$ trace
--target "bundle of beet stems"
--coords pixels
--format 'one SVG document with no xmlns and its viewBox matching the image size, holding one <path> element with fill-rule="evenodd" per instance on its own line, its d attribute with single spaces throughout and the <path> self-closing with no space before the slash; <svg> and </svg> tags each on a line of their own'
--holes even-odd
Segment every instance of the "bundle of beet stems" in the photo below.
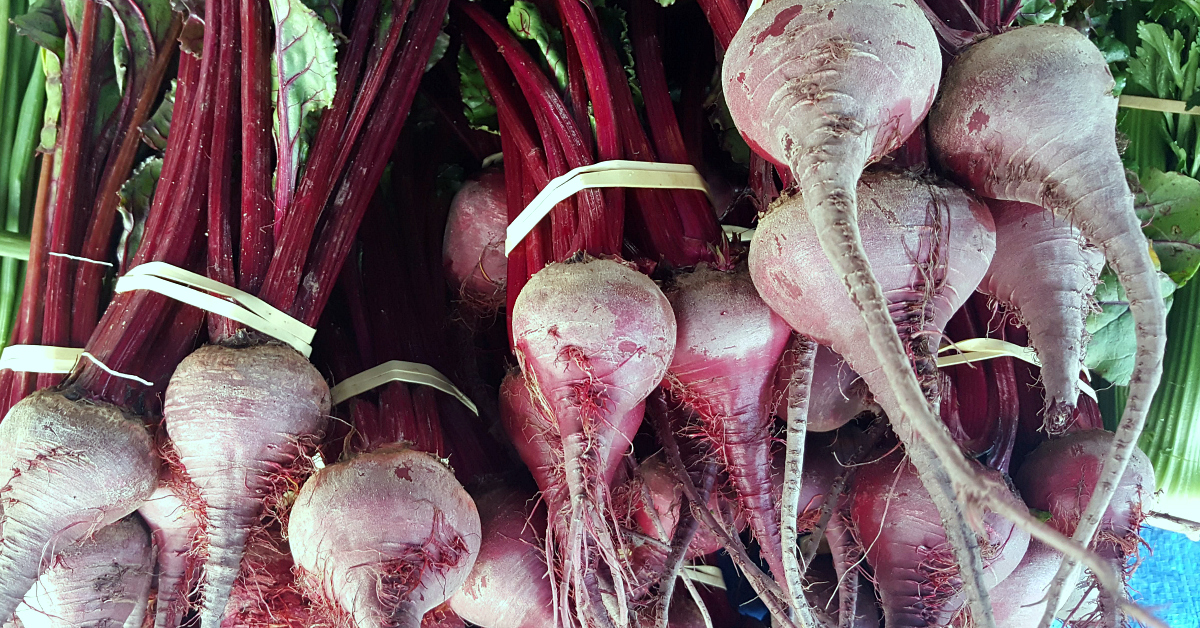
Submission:
<svg viewBox="0 0 1200 628">
<path fill-rule="evenodd" d="M 42 336 L 18 337 L 18 341 L 68 346 L 72 324 L 89 356 L 61 383 L 17 402 L 3 423 L 7 473 L 0 616 L 9 616 L 37 577 L 47 543 L 68 544 L 138 508 L 158 483 L 159 456 L 147 427 L 156 422 L 153 386 L 172 372 L 161 421 L 171 439 L 169 450 L 193 487 L 202 533 L 197 538 L 204 556 L 202 624 L 219 625 L 246 540 L 272 491 L 324 429 L 329 404 L 326 382 L 298 351 L 220 317 L 209 315 L 209 344 L 174 366 L 192 348 L 204 313 L 147 290 L 116 294 L 98 324 L 89 318 L 88 270 L 81 270 L 82 285 L 70 288 L 66 257 L 48 259 Z M 252 294 L 310 327 L 316 323 L 405 119 L 446 9 L 436 1 L 384 7 L 368 1 L 354 7 L 336 91 L 305 154 L 298 149 L 300 123 L 282 123 L 275 152 L 271 145 L 271 54 L 277 54 L 279 109 L 300 116 L 288 91 L 310 68 L 283 57 L 308 25 L 281 24 L 296 7 L 275 7 L 276 27 L 271 30 L 265 5 L 228 1 L 208 3 L 188 21 L 204 30 L 196 51 L 180 55 L 171 129 L 142 242 L 129 267 L 156 261 L 205 271 L 211 278 Z M 95 181 L 123 181 L 135 150 L 113 151 L 109 166 L 81 141 L 97 126 L 102 140 L 123 132 L 128 143 L 158 93 L 135 74 L 124 77 L 128 103 L 116 121 L 91 121 L 89 102 L 103 86 L 91 67 L 100 66 L 113 30 L 107 7 L 88 1 L 66 40 L 77 45 L 64 67 L 67 94 L 60 134 L 59 176 L 49 184 L 54 213 L 47 217 L 49 253 L 61 252 L 80 237 L 86 210 L 99 211 L 114 199 L 111 185 L 97 196 Z M 124 30 L 135 58 L 157 50 L 153 40 L 132 41 L 137 32 Z M 92 226 L 106 236 L 114 216 L 99 215 Z M 169 17 L 168 40 L 178 32 L 177 18 Z M 136 16 L 144 26 L 148 13 L 135 5 Z M 77 299 L 76 313 L 63 298 Z"/>
<path fill-rule="evenodd" d="M 83 351 L 70 373 L 8 369 L 0 381 L 0 623 L 33 608 L 80 625 L 318 626 L 749 626 L 702 582 L 721 555 L 730 558 L 778 626 L 1028 626 L 1060 616 L 1071 626 L 1160 625 L 1124 592 L 1153 478 L 1135 443 L 1161 367 L 1164 304 L 1116 149 L 1111 75 L 1096 47 L 1068 27 L 1009 28 L 1019 3 L 994 0 L 707 1 L 664 8 L 648 0 L 526 2 L 221 0 L 171 7 L 163 0 L 35 4 L 15 25 L 41 47 L 47 99 L 62 111 L 47 116 L 24 291 L 11 342 Z M 1104 262 L 1122 282 L 1137 326 L 1137 358 L 1126 411 L 1115 434 L 1101 430 L 1081 377 L 1094 284 Z M 526 233 L 504 233 L 559 176 L 616 160 L 689 164 L 707 179 L 709 193 L 667 187 L 585 188 L 561 201 Z M 377 366 L 409 373 L 346 400 L 329 388 Z M 119 589 L 99 587 L 105 551 L 131 566 Z M 705 116 L 731 119 L 747 150 L 737 163 L 732 127 L 718 140 Z M 725 237 L 721 219 L 757 228 L 750 244 Z M 946 366 L 999 348 L 1040 368 L 1010 358 Z M 480 418 L 448 393 L 458 385 L 479 399 Z M 65 591 L 64 572 L 75 570 L 94 587 Z M 449 83 L 456 62 L 463 112 Z"/>
</svg>

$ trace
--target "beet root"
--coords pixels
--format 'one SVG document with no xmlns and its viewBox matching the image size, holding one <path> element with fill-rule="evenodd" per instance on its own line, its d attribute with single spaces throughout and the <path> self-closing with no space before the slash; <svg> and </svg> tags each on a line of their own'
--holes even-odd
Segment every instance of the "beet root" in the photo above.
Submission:
<svg viewBox="0 0 1200 628">
<path fill-rule="evenodd" d="M 326 425 L 330 407 L 329 388 L 318 371 L 294 349 L 276 343 L 239 348 L 211 345 L 198 349 L 182 361 L 171 378 L 164 404 L 164 421 L 186 475 L 197 487 L 203 503 L 201 515 L 206 529 L 201 625 L 219 625 L 239 570 L 247 538 L 263 512 L 265 503 L 276 499 L 299 479 L 294 477 L 305 450 L 318 441 Z"/>
<path fill-rule="evenodd" d="M 666 380 L 673 395 L 689 405 L 701 420 L 702 428 L 726 470 L 750 526 L 776 579 L 784 574 L 779 505 L 771 496 L 771 400 L 774 374 L 792 333 L 784 320 L 774 313 L 759 296 L 748 273 L 719 271 L 702 266 L 692 272 L 679 275 L 667 295 L 674 310 L 678 328 L 674 356 Z"/>
<path fill-rule="evenodd" d="M 53 556 L 53 550 L 71 545 L 91 533 L 134 512 L 156 488 L 159 466 L 153 439 L 142 424 L 127 417 L 119 408 L 108 404 L 70 400 L 61 393 L 44 390 L 33 393 L 16 404 L 0 424 L 0 555 L 0 617 L 9 618 Z"/>
<path fill-rule="evenodd" d="M 17 610 L 17 617 L 26 628 L 107 628 L 111 626 L 141 627 L 153 576 L 153 555 L 148 531 L 139 517 L 132 516 L 103 527 L 93 535 L 60 551 Z"/>
<path fill-rule="evenodd" d="M 858 219 L 874 273 L 887 296 L 889 313 L 913 357 L 924 389 L 930 394 L 936 393 L 936 343 L 947 322 L 979 284 L 995 251 L 995 227 L 986 206 L 952 185 L 933 185 L 900 173 L 874 172 L 863 175 L 859 188 L 860 209 Z M 867 323 L 843 313 L 856 310 L 839 275 L 814 271 L 824 267 L 817 231 L 806 217 L 799 199 L 785 196 L 761 219 L 750 253 L 750 268 L 764 300 L 795 329 L 834 349 L 865 380 L 904 443 L 914 438 L 912 432 L 867 339 Z"/>
<path fill-rule="evenodd" d="M 566 483 L 561 440 L 558 429 L 534 403 L 525 377 L 517 370 L 506 375 L 500 386 L 500 407 L 501 423 L 522 460 L 530 471 L 547 503 L 552 525 L 557 526 L 559 534 L 565 534 L 570 517 L 569 489 Z M 609 487 L 634 434 L 607 431 L 597 434 L 603 472 L 601 480 Z M 629 418 L 619 421 L 619 425 L 639 425 L 645 404 L 637 404 L 627 414 Z"/>
<path fill-rule="evenodd" d="M 585 568 L 586 555 L 596 551 L 614 584 L 618 616 L 627 614 L 628 579 L 617 549 L 618 539 L 613 527 L 615 517 L 611 511 L 602 444 L 608 439 L 629 442 L 643 418 L 637 410 L 664 377 L 674 350 L 677 325 L 669 303 L 651 279 L 620 263 L 601 259 L 587 259 L 583 261 L 553 264 L 536 273 L 524 287 L 513 306 L 512 325 L 516 353 L 531 387 L 532 398 L 558 428 L 570 503 L 570 531 L 560 542 L 562 568 L 554 571 L 565 579 L 558 593 L 563 603 L 572 592 L 582 615 L 600 613 L 599 571 Z M 568 604 L 559 603 L 565 621 L 569 621 Z"/>
<path fill-rule="evenodd" d="M 965 601 L 960 574 L 938 512 L 911 464 L 896 452 L 858 470 L 850 496 L 850 511 L 858 542 L 865 550 L 867 560 L 874 570 L 876 585 L 880 593 L 886 625 L 890 628 L 948 625 Z M 983 527 L 988 537 L 981 540 L 985 584 L 991 589 L 1014 570 L 1028 547 L 1030 536 L 1002 517 L 989 512 L 983 516 Z M 1009 491 L 1005 498 L 1016 505 L 1021 501 Z"/>
<path fill-rule="evenodd" d="M 357 628 L 418 628 L 425 613 L 447 601 L 468 578 L 480 549 L 481 525 L 476 505 L 455 478 L 452 471 L 433 455 L 394 444 L 324 468 L 307 480 L 298 495 L 288 522 L 288 537 L 302 587 L 309 597 L 350 618 Z M 374 521 L 387 521 L 388 526 L 373 525 Z"/>
<path fill-rule="evenodd" d="M 547 565 L 537 534 L 546 524 L 544 508 L 536 508 L 533 496 L 512 487 L 501 485 L 477 497 L 475 501 L 482 525 L 482 541 L 476 562 L 468 578 L 450 600 L 451 607 L 461 618 L 484 628 L 548 628 L 554 625 L 553 594 L 546 577 Z"/>
<path fill-rule="evenodd" d="M 504 253 L 504 242 L 506 237 L 507 215 L 504 174 L 502 170 L 488 170 L 477 179 L 467 181 L 454 196 L 447 221 L 443 244 L 443 261 L 448 281 L 459 296 L 460 300 L 472 310 L 484 314 L 497 311 L 504 305 L 507 271 L 507 259 Z"/>
<path fill-rule="evenodd" d="M 296 585 L 294 562 L 278 529 L 260 529 L 254 531 L 247 543 L 240 574 L 232 590 L 220 628 L 312 628 L 323 624 L 313 610 L 313 606 L 301 593 Z"/>
<path fill-rule="evenodd" d="M 200 522 L 184 494 L 184 480 L 177 476 L 166 465 L 158 489 L 139 507 L 138 512 L 149 526 L 157 556 L 155 611 L 154 628 L 177 628 L 189 607 L 188 595 L 197 582 L 199 574 L 199 559 L 191 552 L 199 540 Z"/>
<path fill-rule="evenodd" d="M 1118 103 L 1113 94 L 1114 82 L 1103 54 L 1084 35 L 1072 28 L 1047 24 L 1015 29 L 986 39 L 970 47 L 949 67 L 940 98 L 929 119 L 930 138 L 938 160 L 965 185 L 987 198 L 1031 203 L 1045 208 L 1074 225 L 1102 253 L 1126 292 L 1136 331 L 1135 363 L 1126 404 L 1092 503 L 1083 512 L 1073 540 L 1087 545 L 1132 455 L 1161 376 L 1166 337 L 1166 314 L 1157 273 L 1138 219 L 1116 143 L 1115 122 Z M 1052 590 L 1055 610 L 1068 580 L 1074 558 L 1066 559 Z"/>
<path fill-rule="evenodd" d="M 811 432 L 828 432 L 838 429 L 864 412 L 882 413 L 864 381 L 840 356 L 827 346 L 819 345 L 815 357 L 809 403 L 807 430 Z"/>
<path fill-rule="evenodd" d="M 1064 436 L 1046 441 L 1026 457 L 1013 480 L 1029 507 L 1050 512 L 1049 525 L 1065 535 L 1074 534 L 1082 512 L 1098 483 L 1106 455 L 1114 437 L 1113 433 L 1102 430 L 1073 431 Z M 1131 460 L 1117 486 L 1112 500 L 1102 517 L 1098 533 L 1092 544 L 1092 549 L 1105 558 L 1118 561 L 1121 566 L 1137 550 L 1140 539 L 1138 533 L 1143 517 L 1142 502 L 1156 491 L 1153 469 L 1147 456 L 1135 447 Z"/>
<path fill-rule="evenodd" d="M 1036 625 L 1043 613 L 1046 605 L 1046 593 L 1063 555 L 1037 540 L 1031 540 L 1028 549 L 1015 570 L 992 590 L 992 607 L 997 623 L 997 628 L 1026 628 Z"/>
<path fill-rule="evenodd" d="M 1026 203 L 1003 201 L 988 201 L 997 229 L 997 252 L 979 289 L 1014 310 L 1022 324 L 1028 329 L 1030 345 L 1036 350 L 1041 365 L 1041 379 L 1046 391 L 1044 425 L 1050 433 L 1062 433 L 1072 418 L 1079 392 L 1079 375 L 1083 367 L 1087 340 L 1085 320 L 1093 305 L 1092 293 L 1103 265 L 1103 257 L 1098 250 L 1087 246 L 1078 230 L 1040 207 Z"/>
</svg>

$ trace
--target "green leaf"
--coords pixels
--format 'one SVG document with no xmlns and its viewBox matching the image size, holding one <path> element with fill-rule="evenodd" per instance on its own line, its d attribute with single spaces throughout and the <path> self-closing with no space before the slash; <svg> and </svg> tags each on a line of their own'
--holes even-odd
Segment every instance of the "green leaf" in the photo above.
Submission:
<svg viewBox="0 0 1200 628">
<path fill-rule="evenodd" d="M 123 184 L 119 193 L 120 199 L 118 209 L 123 219 L 123 230 L 116 250 L 119 264 L 123 269 L 128 260 L 132 260 L 141 243 L 146 220 L 152 201 L 154 191 L 161 173 L 163 161 L 161 157 L 155 156 L 148 159 L 135 168 L 129 179 Z"/>
<path fill-rule="evenodd" d="M 150 146 L 160 152 L 166 149 L 170 125 L 172 120 L 177 85 L 176 80 L 172 80 L 171 84 L 159 105 L 155 111 L 140 128 L 143 141 Z"/>
<path fill-rule="evenodd" d="M 327 28 L 329 32 L 340 39 L 345 39 L 341 27 L 341 22 L 343 11 L 343 0 L 303 0 L 305 5 L 310 9 L 320 18 Z"/>
<path fill-rule="evenodd" d="M 617 50 L 629 84 L 636 107 L 641 107 L 643 103 L 640 85 L 637 79 L 632 44 L 629 36 L 628 21 L 626 11 L 620 7 L 604 5 L 596 8 L 597 15 L 602 29 Z"/>
<path fill-rule="evenodd" d="M 45 76 L 46 101 L 43 119 L 43 125 L 39 145 L 39 150 L 48 153 L 53 151 L 57 143 L 57 127 L 63 100 L 62 72 L 59 57 L 51 51 L 43 49 L 41 53 L 41 61 Z"/>
<path fill-rule="evenodd" d="M 1177 285 L 1182 286 L 1200 269 L 1200 181 L 1174 172 L 1151 171 L 1141 179 L 1143 191 L 1137 197 L 1136 203 L 1139 217 L 1147 225 L 1143 232 L 1151 241 L 1161 264 L 1161 268 Z"/>
<path fill-rule="evenodd" d="M 450 39 L 449 34 L 443 30 L 439 32 L 434 42 L 429 60 L 427 61 L 425 71 L 427 72 L 433 68 L 445 55 L 449 47 Z"/>
<path fill-rule="evenodd" d="M 1177 301 L 1167 321 L 1167 345 L 1164 357 L 1162 381 L 1152 402 L 1145 429 L 1138 443 L 1153 464 L 1157 487 L 1161 492 L 1155 499 L 1155 510 L 1194 520 L 1200 506 L 1200 394 L 1200 281 L 1181 290 L 1176 296 Z"/>
<path fill-rule="evenodd" d="M 735 125 L 719 86 L 714 86 L 705 102 L 705 108 L 708 113 L 708 119 L 710 123 L 718 132 L 720 147 L 727 152 L 733 162 L 742 165 L 747 165 L 750 161 L 750 149 Z"/>
<path fill-rule="evenodd" d="M 83 21 L 84 3 L 90 0 L 61 0 L 64 12 L 73 30 L 77 32 L 79 31 Z"/>
<path fill-rule="evenodd" d="M 17 33 L 27 37 L 39 46 L 48 50 L 61 59 L 65 48 L 66 22 L 62 9 L 62 3 L 58 0 L 37 0 L 26 13 L 13 19 L 13 25 Z"/>
<path fill-rule="evenodd" d="M 1087 330 L 1092 336 L 1088 346 L 1085 365 L 1109 381 L 1119 385 L 1127 385 L 1133 370 L 1136 345 L 1134 321 L 1129 309 L 1125 294 L 1113 273 L 1107 267 L 1101 275 L 1095 296 L 1102 308 L 1101 312 L 1091 314 L 1087 320 Z M 1159 273 L 1164 299 L 1169 309 L 1176 286 L 1165 273 Z"/>
<path fill-rule="evenodd" d="M 275 25 L 275 41 L 272 60 L 273 96 L 276 103 L 275 116 L 275 132 L 277 147 L 277 159 L 276 184 L 287 189 L 277 189 L 277 194 L 290 195 L 296 182 L 301 163 L 306 153 L 309 120 L 332 103 L 336 87 L 336 68 L 334 39 L 324 24 L 313 11 L 298 0 L 271 0 L 270 4 Z"/>
<path fill-rule="evenodd" d="M 103 0 L 104 4 L 110 8 L 116 20 L 115 26 L 114 55 L 117 68 L 117 77 L 123 93 L 126 82 L 134 98 L 139 96 L 148 78 L 149 72 L 170 29 L 172 14 L 169 0 Z"/>
<path fill-rule="evenodd" d="M 561 31 L 546 23 L 536 6 L 526 0 L 516 0 L 508 12 L 507 23 L 511 31 L 520 39 L 535 42 L 546 64 L 553 74 L 560 89 L 566 89 L 568 80 L 565 56 L 562 49 L 563 43 Z"/>
<path fill-rule="evenodd" d="M 1054 3 L 1049 0 L 1025 0 L 1017 17 L 1018 24 L 1022 26 L 1042 24 L 1052 20 L 1059 15 L 1059 9 Z"/>
<path fill-rule="evenodd" d="M 464 114 L 469 124 L 473 128 L 496 134 L 499 132 L 497 113 L 494 103 L 476 63 L 465 45 L 459 48 L 457 66 L 460 80 L 459 85 L 460 95 L 464 105 Z"/>
</svg>

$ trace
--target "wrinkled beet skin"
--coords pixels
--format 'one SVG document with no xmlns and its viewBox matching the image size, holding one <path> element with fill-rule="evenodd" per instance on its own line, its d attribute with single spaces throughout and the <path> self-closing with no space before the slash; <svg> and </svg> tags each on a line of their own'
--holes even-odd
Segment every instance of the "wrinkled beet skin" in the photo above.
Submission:
<svg viewBox="0 0 1200 628">
<path fill-rule="evenodd" d="M 361 454 L 323 469 L 311 477 L 300 490 L 290 516 L 288 534 L 293 558 L 300 572 L 298 579 L 308 596 L 349 613 L 359 627 L 416 628 L 425 613 L 449 599 L 468 577 L 481 547 L 481 524 L 475 503 L 457 481 L 450 469 L 433 455 L 396 445 Z"/>
<path fill-rule="evenodd" d="M 1064 535 L 1072 536 L 1083 509 L 1094 490 L 1103 462 L 1114 435 L 1104 430 L 1075 431 L 1045 442 L 1027 456 L 1014 476 L 1015 484 L 1030 507 L 1051 512 L 1051 517 L 1047 523 Z M 1115 539 L 1135 538 L 1141 521 L 1142 500 L 1156 492 L 1152 467 L 1147 456 L 1139 450 L 1135 449 L 1111 503 L 1101 519 L 1097 537 L 1092 546 L 1102 556 L 1119 559 L 1127 555 Z"/>
<path fill-rule="evenodd" d="M 140 507 L 138 512 L 145 520 L 150 529 L 157 555 L 155 613 L 154 628 L 177 628 L 189 606 L 188 594 L 197 583 L 199 572 L 199 559 L 190 553 L 200 533 L 200 525 L 195 513 L 179 494 L 174 490 L 168 473 L 164 473 L 164 477 L 157 489 Z"/>
<path fill-rule="evenodd" d="M 164 402 L 164 423 L 190 479 L 196 484 L 204 501 L 208 537 L 202 622 L 214 624 L 220 621 L 237 574 L 248 534 L 257 523 L 274 479 L 292 471 L 307 439 L 315 443 L 326 428 L 330 407 L 329 388 L 320 373 L 296 350 L 278 343 L 239 348 L 210 345 L 198 349 L 182 361 L 171 378 Z"/>
<path fill-rule="evenodd" d="M 723 72 L 724 95 L 739 131 L 755 151 L 783 168 L 793 167 L 794 152 L 818 134 L 812 132 L 828 123 L 822 110 L 829 108 L 827 101 L 815 99 L 823 95 L 842 109 L 845 95 L 851 98 L 847 113 L 863 125 L 870 155 L 877 158 L 896 148 L 920 123 L 936 96 L 941 64 L 936 37 L 920 8 L 911 0 L 817 0 L 800 2 L 776 0 L 753 12 L 739 30 L 728 48 Z"/>
<path fill-rule="evenodd" d="M 469 305 L 485 311 L 495 311 L 504 305 L 507 270 L 507 258 L 504 253 L 507 223 L 507 215 L 504 174 L 501 169 L 486 170 L 477 180 L 468 180 L 456 194 L 452 202 L 443 242 L 443 261 L 447 280 L 458 295 Z"/>
<path fill-rule="evenodd" d="M 951 316 L 972 293 L 986 271 L 995 248 L 995 226 L 985 205 L 954 185 L 932 185 L 901 173 L 875 172 L 863 174 L 858 187 L 859 210 L 858 218 L 865 250 L 904 340 L 919 331 L 939 334 Z M 761 221 L 749 252 L 750 271 L 763 299 L 794 328 L 835 350 L 864 378 L 882 409 L 892 417 L 900 416 L 895 399 L 869 342 L 866 326 L 847 293 L 844 282 L 828 269 L 828 262 L 805 211 L 797 211 L 801 198 L 783 196 Z M 929 295 L 919 286 L 923 276 L 914 265 L 913 252 L 928 250 L 929 222 L 934 211 L 940 214 L 944 232 L 939 262 L 945 266 L 945 277 Z M 915 324 L 923 307 L 929 307 L 922 326 Z M 893 419 L 893 427 L 899 430 L 912 429 Z"/>
<path fill-rule="evenodd" d="M 761 300 L 747 272 L 724 272 L 702 266 L 678 276 L 667 295 L 675 312 L 678 333 L 668 379 L 672 393 L 690 405 L 701 419 L 704 430 L 725 466 L 744 512 L 773 573 L 779 574 L 783 571 L 778 502 L 770 499 L 771 431 L 772 417 L 768 408 L 772 399 L 774 374 L 792 333 L 788 325 Z"/>
<path fill-rule="evenodd" d="M 583 430 L 616 430 L 631 440 L 638 426 L 601 424 L 623 416 L 640 405 L 661 380 L 672 357 L 676 333 L 675 318 L 665 297 L 650 279 L 615 261 L 592 259 L 584 262 L 551 264 L 531 278 L 514 304 L 513 326 L 516 349 L 528 377 L 532 377 L 545 399 L 564 440 Z"/>
<path fill-rule="evenodd" d="M 156 488 L 160 466 L 152 438 L 142 423 L 129 419 L 118 407 L 107 404 L 72 401 L 56 392 L 45 390 L 33 393 L 15 405 L 0 424 L 0 496 L 4 497 L 0 547 L 0 617 L 11 616 L 51 557 L 46 555 L 45 547 L 71 545 L 91 531 L 114 522 L 135 511 Z"/>
<path fill-rule="evenodd" d="M 1099 250 L 1087 246 L 1078 230 L 1041 207 L 1025 203 L 988 200 L 997 228 L 997 253 L 978 289 L 1014 309 L 1029 333 L 1029 339 L 1042 364 L 1042 380 L 1047 392 L 1047 406 L 1066 404 L 1059 412 L 1069 412 L 1075 406 L 1080 373 L 1086 348 L 1085 320 L 1093 304 L 1092 293 L 1105 260 Z M 1028 273 L 1031 268 L 1039 272 Z"/>
<path fill-rule="evenodd" d="M 1117 100 L 1112 96 L 1113 78 L 1099 50 L 1084 36 L 1070 27 L 1049 24 L 1025 27 L 987 39 L 968 48 L 949 69 L 942 95 L 930 113 L 930 138 L 935 154 L 952 175 L 985 198 L 1034 203 L 1056 212 L 1063 208 L 1054 205 L 1068 198 L 1058 186 L 1102 188 L 1115 181 L 1128 194 L 1114 140 Z M 1073 156 L 1085 157 L 1071 173 L 1087 172 L 1087 176 L 1060 180 L 1067 173 L 1056 168 Z M 1075 106 L 1063 108 L 1061 98 L 1069 93 Z M 1011 89 L 1016 76 L 1027 89 Z M 1030 124 L 1030 112 L 1036 112 L 1039 124 Z M 1001 151 L 991 143 L 997 140 L 1005 141 Z M 1101 162 L 1116 168 L 1097 167 Z M 1048 146 L 1053 153 L 1041 154 Z"/>
<path fill-rule="evenodd" d="M 507 486 L 500 486 L 475 498 L 482 525 L 482 541 L 477 559 L 469 577 L 450 600 L 450 606 L 461 618 L 484 628 L 548 628 L 554 626 L 553 599 L 549 581 L 546 577 L 547 567 L 538 535 L 546 530 L 545 509 L 536 506 L 535 496 Z"/>
<path fill-rule="evenodd" d="M 868 563 L 873 567 L 887 626 L 893 628 L 947 625 L 966 601 L 952 553 L 938 513 L 911 464 L 896 452 L 857 470 L 850 495 L 851 517 L 860 544 L 865 548 Z M 984 583 L 994 587 L 1014 570 L 1026 551 L 1030 537 L 1007 520 L 989 512 L 982 518 L 989 537 L 980 545 L 984 550 Z M 1021 500 L 1009 493 L 1012 502 L 1018 506 Z M 996 476 L 996 472 L 979 468 L 980 472 Z"/>
<path fill-rule="evenodd" d="M 522 460 L 530 471 L 550 508 L 555 524 L 561 526 L 568 500 L 566 481 L 562 464 L 562 445 L 557 429 L 533 403 L 525 378 L 518 370 L 505 377 L 500 386 L 500 407 L 501 423 Z M 629 441 L 624 433 L 602 432 L 597 435 L 604 472 L 602 479 L 610 485 L 628 448 Z M 644 403 L 640 403 L 628 412 L 628 418 L 618 422 L 623 425 L 638 423 L 644 411 Z"/>
<path fill-rule="evenodd" d="M 49 628 L 101 628 L 126 625 L 131 618 L 139 628 L 151 586 L 154 569 L 154 561 L 148 530 L 136 515 L 102 527 L 92 537 L 59 551 L 17 611 L 17 618 L 27 625 Z"/>
</svg>

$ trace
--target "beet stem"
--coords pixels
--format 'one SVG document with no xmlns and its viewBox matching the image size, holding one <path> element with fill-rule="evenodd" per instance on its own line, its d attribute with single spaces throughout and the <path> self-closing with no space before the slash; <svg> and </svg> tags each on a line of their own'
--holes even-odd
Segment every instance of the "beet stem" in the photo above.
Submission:
<svg viewBox="0 0 1200 628">
<path fill-rule="evenodd" d="M 271 136 L 271 113 L 269 97 L 270 73 L 269 52 L 265 44 L 264 12 L 261 0 L 240 0 L 240 25 L 241 64 L 240 73 L 241 141 L 240 246 L 238 258 L 239 288 L 252 294 L 260 292 L 270 262 L 273 245 L 274 206 L 271 189 L 271 166 L 273 159 Z"/>
</svg>

